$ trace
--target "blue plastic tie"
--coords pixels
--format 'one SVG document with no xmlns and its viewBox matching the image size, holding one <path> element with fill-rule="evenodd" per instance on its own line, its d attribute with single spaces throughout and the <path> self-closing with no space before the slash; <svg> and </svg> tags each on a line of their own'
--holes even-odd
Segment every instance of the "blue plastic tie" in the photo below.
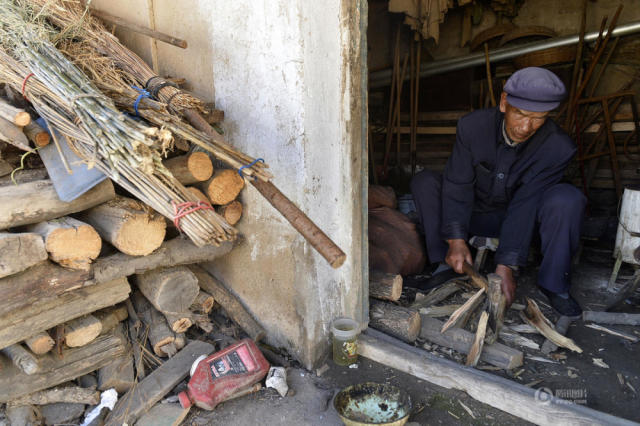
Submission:
<svg viewBox="0 0 640 426">
<path fill-rule="evenodd" d="M 134 103 L 134 110 L 137 117 L 139 117 L 138 107 L 140 102 L 143 98 L 151 98 L 151 97 L 150 93 L 146 90 L 135 86 L 131 86 L 133 89 L 139 92 L 139 94 Z"/>
<path fill-rule="evenodd" d="M 258 158 L 249 164 L 243 166 L 238 169 L 238 173 L 241 177 L 245 177 L 244 176 L 242 172 L 243 169 L 246 168 L 252 167 L 254 165 L 259 161 L 264 163 L 264 159 L 260 158 Z"/>
</svg>

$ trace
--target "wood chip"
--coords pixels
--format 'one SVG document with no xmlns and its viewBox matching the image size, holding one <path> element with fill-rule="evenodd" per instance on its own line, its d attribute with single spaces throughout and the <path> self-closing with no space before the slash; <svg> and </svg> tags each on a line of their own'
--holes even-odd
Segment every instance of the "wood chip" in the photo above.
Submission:
<svg viewBox="0 0 640 426">
<path fill-rule="evenodd" d="M 454 414 L 450 411 L 447 412 L 453 417 L 459 420 L 460 418 Z"/>
<path fill-rule="evenodd" d="M 625 381 L 623 375 L 621 373 L 617 373 L 617 377 L 621 385 L 623 386 L 625 385 Z"/>
<path fill-rule="evenodd" d="M 592 358 L 593 364 L 599 367 L 608 369 L 609 368 L 610 368 L 603 360 L 602 358 Z"/>
<path fill-rule="evenodd" d="M 524 385 L 527 387 L 532 387 L 537 385 L 543 382 L 542 378 L 537 380 L 535 380 Z"/>
<path fill-rule="evenodd" d="M 472 410 L 458 399 L 459 404 L 460 404 L 465 411 L 474 419 L 476 419 L 476 418 Z"/>
<path fill-rule="evenodd" d="M 516 324 L 512 325 L 506 326 L 503 328 L 509 330 L 519 333 L 530 334 L 539 334 L 539 331 L 534 327 L 528 324 Z"/>
<path fill-rule="evenodd" d="M 542 362 L 546 363 L 559 364 L 559 362 L 549 359 L 537 356 L 528 356 L 528 355 L 524 358 L 534 361 Z"/>
</svg>

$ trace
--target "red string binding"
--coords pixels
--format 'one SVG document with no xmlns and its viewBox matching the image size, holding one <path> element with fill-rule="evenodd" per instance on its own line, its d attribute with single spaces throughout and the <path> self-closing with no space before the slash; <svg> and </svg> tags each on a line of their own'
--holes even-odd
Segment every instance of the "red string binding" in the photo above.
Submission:
<svg viewBox="0 0 640 426">
<path fill-rule="evenodd" d="M 25 95 L 25 89 L 28 79 L 34 75 L 34 73 L 29 73 L 25 78 L 23 81 L 22 86 L 22 95 L 24 99 L 28 101 L 27 97 Z"/>
<path fill-rule="evenodd" d="M 199 210 L 215 210 L 209 203 L 203 201 L 195 202 L 190 201 L 179 203 L 172 201 L 172 205 L 174 209 L 174 218 L 173 220 L 174 224 L 179 231 L 182 232 L 180 225 L 180 220 L 187 215 Z"/>
</svg>

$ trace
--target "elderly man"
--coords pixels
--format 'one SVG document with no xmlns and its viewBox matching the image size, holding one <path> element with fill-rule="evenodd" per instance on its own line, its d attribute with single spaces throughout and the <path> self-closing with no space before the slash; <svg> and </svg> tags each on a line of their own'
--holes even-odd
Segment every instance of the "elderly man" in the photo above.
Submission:
<svg viewBox="0 0 640 426">
<path fill-rule="evenodd" d="M 539 269 L 538 284 L 556 310 L 564 315 L 575 316 L 581 313 L 580 307 L 569 293 L 571 258 L 577 248 L 586 199 L 576 187 L 560 182 L 567 166 L 576 152 L 575 144 L 564 131 L 548 117 L 549 112 L 557 107 L 566 95 L 566 89 L 558 77 L 547 69 L 531 67 L 517 71 L 509 78 L 501 95 L 499 107 L 475 111 L 459 119 L 455 144 L 443 175 L 428 171 L 417 174 L 411 184 L 414 199 L 425 233 L 427 251 L 431 262 L 439 263 L 430 282 L 434 285 L 462 272 L 463 262 L 473 263 L 466 241 L 472 235 L 499 238 L 499 246 L 495 255 L 496 273 L 502 277 L 502 288 L 509 304 L 513 302 L 516 286 L 513 270 L 526 264 L 530 244 L 535 230 L 539 232 L 544 257 Z"/>
</svg>

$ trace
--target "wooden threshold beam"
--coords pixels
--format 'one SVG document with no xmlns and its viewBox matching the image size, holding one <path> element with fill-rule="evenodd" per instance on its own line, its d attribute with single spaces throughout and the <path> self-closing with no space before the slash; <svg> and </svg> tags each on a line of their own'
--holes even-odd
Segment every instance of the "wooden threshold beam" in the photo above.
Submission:
<svg viewBox="0 0 640 426">
<path fill-rule="evenodd" d="M 445 388 L 464 391 L 476 400 L 536 424 L 545 425 L 638 425 L 636 423 L 580 405 L 572 403 L 503 378 L 472 368 L 463 366 L 449 360 L 440 358 L 430 353 L 373 330 L 369 329 L 359 336 L 358 353 L 362 356 Z"/>
</svg>

